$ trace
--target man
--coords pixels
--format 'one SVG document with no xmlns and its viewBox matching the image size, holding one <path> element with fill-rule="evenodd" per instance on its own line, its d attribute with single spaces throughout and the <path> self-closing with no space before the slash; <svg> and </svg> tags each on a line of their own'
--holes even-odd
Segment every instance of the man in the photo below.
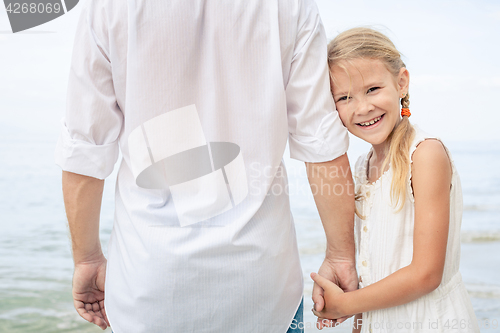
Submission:
<svg viewBox="0 0 500 333">
<path fill-rule="evenodd" d="M 308 163 L 308 172 L 327 237 L 328 244 L 326 260 L 318 272 L 349 290 L 357 287 L 354 265 L 352 180 L 346 155 L 348 136 L 339 119 L 329 92 L 329 80 L 326 65 L 326 40 L 317 9 L 312 0 L 148 1 L 88 0 L 78 26 L 69 82 L 67 111 L 55 158 L 63 170 L 63 191 L 72 240 L 74 263 L 73 294 L 76 309 L 83 318 L 104 328 L 110 325 L 115 332 L 286 332 L 293 320 L 300 320 L 303 283 L 292 216 L 289 205 L 286 173 L 282 158 L 288 138 L 291 157 Z M 120 149 L 123 156 L 117 177 L 115 219 L 106 262 L 101 250 L 98 230 L 103 181 L 112 171 Z M 319 310 L 323 306 L 320 288 L 315 287 L 313 298 Z"/>
</svg>

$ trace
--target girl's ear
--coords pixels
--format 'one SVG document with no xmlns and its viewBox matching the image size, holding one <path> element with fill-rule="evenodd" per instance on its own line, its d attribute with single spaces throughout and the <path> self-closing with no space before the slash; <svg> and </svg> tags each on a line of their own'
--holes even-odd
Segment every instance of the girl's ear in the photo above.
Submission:
<svg viewBox="0 0 500 333">
<path fill-rule="evenodd" d="M 409 88 L 409 71 L 404 67 L 402 67 L 399 72 L 399 74 L 397 80 L 398 86 L 400 93 L 407 93 Z"/>
</svg>

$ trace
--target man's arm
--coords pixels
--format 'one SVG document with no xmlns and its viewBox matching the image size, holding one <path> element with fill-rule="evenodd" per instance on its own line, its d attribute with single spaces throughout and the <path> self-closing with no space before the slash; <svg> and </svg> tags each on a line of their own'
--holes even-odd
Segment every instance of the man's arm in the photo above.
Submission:
<svg viewBox="0 0 500 333">
<path fill-rule="evenodd" d="M 101 248 L 99 236 L 99 220 L 104 180 L 63 171 L 62 179 L 64 202 L 70 230 L 75 268 L 73 279 L 73 290 L 74 306 L 82 318 L 99 326 L 104 330 L 109 325 L 104 308 L 104 285 L 106 269 L 106 260 L 103 255 Z"/>
<path fill-rule="evenodd" d="M 354 224 L 354 187 L 349 162 L 346 154 L 331 161 L 319 163 L 306 163 L 308 178 L 317 208 L 326 234 L 327 246 L 325 259 L 318 273 L 324 277 L 334 282 L 346 291 L 356 290 L 358 286 L 358 280 L 355 265 Z M 316 311 L 324 308 L 323 289 L 315 283 L 312 296 Z M 325 325 L 318 319 L 319 329 Z"/>
</svg>

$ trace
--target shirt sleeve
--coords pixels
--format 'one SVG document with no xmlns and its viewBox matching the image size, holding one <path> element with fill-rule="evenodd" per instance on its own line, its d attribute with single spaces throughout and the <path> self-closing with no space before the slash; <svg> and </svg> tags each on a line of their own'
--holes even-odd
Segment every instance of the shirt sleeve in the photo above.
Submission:
<svg viewBox="0 0 500 333">
<path fill-rule="evenodd" d="M 77 28 L 74 45 L 67 94 L 66 112 L 62 122 L 61 133 L 56 147 L 55 158 L 56 162 L 63 170 L 96 178 L 103 179 L 110 175 L 118 158 L 119 148 L 118 140 L 123 123 L 123 115 L 117 103 L 113 84 L 110 57 L 108 51 L 109 43 L 104 8 L 100 1 L 89 0 L 84 4 Z"/>
<path fill-rule="evenodd" d="M 303 0 L 301 6 L 298 29 L 286 92 L 289 138 L 290 157 L 305 162 L 323 162 L 332 160 L 342 155 L 347 151 L 349 142 L 347 130 L 343 125 L 335 108 L 334 102 L 330 92 L 330 84 L 327 58 L 326 37 L 316 4 L 311 0 Z"/>
</svg>

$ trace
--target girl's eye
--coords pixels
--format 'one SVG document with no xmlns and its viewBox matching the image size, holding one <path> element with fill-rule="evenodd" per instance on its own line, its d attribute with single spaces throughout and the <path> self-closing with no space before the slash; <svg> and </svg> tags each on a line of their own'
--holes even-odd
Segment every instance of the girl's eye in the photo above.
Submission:
<svg viewBox="0 0 500 333">
<path fill-rule="evenodd" d="M 343 96 L 339 98 L 338 97 L 337 102 L 338 102 L 347 100 L 347 96 Z"/>
<path fill-rule="evenodd" d="M 374 91 L 380 88 L 378 87 L 373 87 L 369 89 L 368 90 L 367 92 L 369 93 Z"/>
</svg>

